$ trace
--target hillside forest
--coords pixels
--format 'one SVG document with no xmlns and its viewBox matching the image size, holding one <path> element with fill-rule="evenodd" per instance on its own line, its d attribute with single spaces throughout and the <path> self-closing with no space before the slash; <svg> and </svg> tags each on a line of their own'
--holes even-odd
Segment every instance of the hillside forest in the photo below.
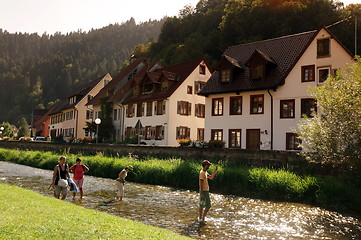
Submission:
<svg viewBox="0 0 361 240">
<path fill-rule="evenodd" d="M 0 29 L 0 122 L 8 122 L 15 124 L 24 116 L 30 124 L 32 109 L 37 108 L 49 108 L 53 103 L 65 98 L 72 90 L 108 72 L 114 77 L 128 62 L 130 56 L 134 54 L 138 57 L 147 57 L 154 61 L 159 61 L 165 66 L 204 57 L 212 67 L 216 65 L 222 54 L 228 46 L 283 36 L 317 29 L 321 26 L 326 26 L 345 46 L 352 54 L 361 53 L 361 4 L 352 4 L 344 7 L 342 1 L 328 0 L 200 0 L 196 6 L 187 5 L 180 9 L 178 16 L 155 20 L 137 24 L 133 18 L 120 24 L 113 24 L 100 29 L 96 29 L 86 32 L 57 33 L 53 35 L 21 33 L 10 34 L 5 29 Z M 358 40 L 356 48 L 355 32 Z"/>
</svg>

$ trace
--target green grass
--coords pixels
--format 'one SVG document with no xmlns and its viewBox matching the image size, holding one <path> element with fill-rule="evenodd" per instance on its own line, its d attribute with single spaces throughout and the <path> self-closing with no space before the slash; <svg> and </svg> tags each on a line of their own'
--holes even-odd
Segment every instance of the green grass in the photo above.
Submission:
<svg viewBox="0 0 361 240">
<path fill-rule="evenodd" d="M 41 195 L 31 191 L 0 183 L 0 239 L 78 239 L 178 239 L 190 239 L 167 230 L 154 227 L 93 210 L 81 207 L 59 200 Z"/>
<path fill-rule="evenodd" d="M 258 198 L 268 200 L 285 201 L 305 203 L 323 207 L 332 210 L 341 211 L 353 214 L 361 215 L 361 191 L 360 187 L 352 183 L 333 177 L 312 176 L 303 174 L 299 174 L 288 169 L 274 169 L 254 167 L 248 167 L 232 163 L 219 161 L 219 170 L 215 179 L 210 181 L 211 191 L 223 194 L 231 194 L 239 196 Z M 12 150 L 0 148 L 0 160 L 53 170 L 61 155 L 67 156 L 67 161 L 70 165 L 74 163 L 77 157 L 81 157 L 90 170 L 87 174 L 95 176 L 115 179 L 120 171 L 126 166 L 131 164 L 134 168 L 134 172 L 128 174 L 127 181 L 149 184 L 163 185 L 191 190 L 198 190 L 198 175 L 201 168 L 201 162 L 193 160 L 183 160 L 178 158 L 162 159 L 147 157 L 139 159 L 127 156 L 121 156 L 107 157 L 100 153 L 95 156 L 83 156 L 70 154 L 66 152 L 62 154 L 49 152 Z M 214 165 L 212 165 L 208 172 L 213 172 Z"/>
</svg>

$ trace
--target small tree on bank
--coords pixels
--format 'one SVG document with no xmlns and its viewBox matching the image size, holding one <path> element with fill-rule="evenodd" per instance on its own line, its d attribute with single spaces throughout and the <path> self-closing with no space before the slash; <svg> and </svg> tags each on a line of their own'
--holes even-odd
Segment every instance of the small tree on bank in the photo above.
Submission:
<svg viewBox="0 0 361 240">
<path fill-rule="evenodd" d="M 359 57 L 355 63 L 347 66 L 344 74 L 337 72 L 336 76 L 330 76 L 324 84 L 320 87 L 311 88 L 310 93 L 313 98 L 316 99 L 319 113 L 311 118 L 306 117 L 299 126 L 299 135 L 302 142 L 303 153 L 309 160 L 325 164 L 330 164 L 349 176 L 358 177 L 358 182 L 361 183 L 361 105 L 361 60 Z"/>
</svg>

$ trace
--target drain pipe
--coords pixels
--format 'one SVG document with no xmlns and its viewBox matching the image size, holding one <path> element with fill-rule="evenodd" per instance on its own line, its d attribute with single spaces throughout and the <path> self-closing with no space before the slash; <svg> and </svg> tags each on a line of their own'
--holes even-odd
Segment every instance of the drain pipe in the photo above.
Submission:
<svg viewBox="0 0 361 240">
<path fill-rule="evenodd" d="M 273 150 L 273 97 L 271 93 L 270 94 L 270 89 L 267 89 L 267 91 L 271 99 L 271 120 L 270 118 L 271 122 L 271 150 Z"/>
</svg>

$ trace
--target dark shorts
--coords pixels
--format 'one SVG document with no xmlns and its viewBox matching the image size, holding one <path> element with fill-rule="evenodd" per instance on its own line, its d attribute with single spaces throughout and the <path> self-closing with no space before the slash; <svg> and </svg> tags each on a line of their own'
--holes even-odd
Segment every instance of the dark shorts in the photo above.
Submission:
<svg viewBox="0 0 361 240">
<path fill-rule="evenodd" d="M 199 206 L 205 208 L 211 208 L 211 203 L 209 191 L 203 191 L 203 193 L 205 197 L 206 198 L 201 199 L 200 197 L 200 201 Z"/>
</svg>

